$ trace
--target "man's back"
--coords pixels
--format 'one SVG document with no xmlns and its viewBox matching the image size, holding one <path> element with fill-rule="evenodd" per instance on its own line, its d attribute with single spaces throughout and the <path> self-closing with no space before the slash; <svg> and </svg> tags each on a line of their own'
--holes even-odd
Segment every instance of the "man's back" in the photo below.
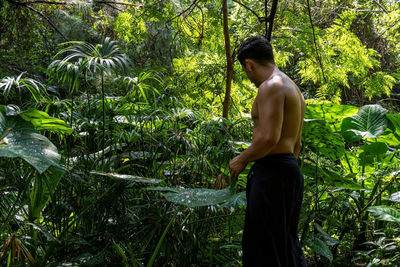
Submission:
<svg viewBox="0 0 400 267">
<path fill-rule="evenodd" d="M 283 98 L 283 109 L 279 112 L 283 112 L 283 116 L 279 140 L 269 154 L 288 153 L 293 153 L 296 157 L 300 148 L 302 123 L 305 110 L 305 101 L 300 91 L 293 81 L 283 73 L 278 70 L 272 75 L 271 79 L 264 81 L 260 86 L 259 91 L 267 91 L 263 93 L 269 94 L 268 90 L 279 90 L 279 97 Z M 267 108 L 280 108 L 277 102 L 268 103 L 261 98 L 258 94 L 255 100 L 252 111 L 252 117 L 254 121 L 254 132 L 264 130 L 258 128 L 259 122 L 259 108 L 263 108 L 263 105 L 274 105 Z"/>
</svg>

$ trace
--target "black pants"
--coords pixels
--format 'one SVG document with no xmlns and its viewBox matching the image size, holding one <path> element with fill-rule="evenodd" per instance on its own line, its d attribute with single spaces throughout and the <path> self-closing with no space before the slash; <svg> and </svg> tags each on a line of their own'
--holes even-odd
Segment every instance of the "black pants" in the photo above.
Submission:
<svg viewBox="0 0 400 267">
<path fill-rule="evenodd" d="M 307 266 L 306 262 L 298 237 L 298 226 L 299 216 L 303 195 L 304 186 L 302 173 L 298 166 L 296 158 L 291 154 L 272 154 L 256 161 L 252 167 L 248 177 L 246 193 L 247 205 L 242 243 L 243 251 L 243 266 L 246 267 L 278 267 Z"/>
</svg>

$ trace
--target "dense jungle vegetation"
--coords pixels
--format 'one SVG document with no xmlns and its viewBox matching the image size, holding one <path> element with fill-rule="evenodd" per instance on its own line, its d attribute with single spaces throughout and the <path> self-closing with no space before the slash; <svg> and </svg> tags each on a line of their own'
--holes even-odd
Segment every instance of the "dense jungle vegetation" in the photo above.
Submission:
<svg viewBox="0 0 400 267">
<path fill-rule="evenodd" d="M 95 1 L 72 0 L 0 0 L 0 266 L 241 266 L 241 242 L 246 201 L 244 193 L 249 165 L 236 182 L 229 179 L 228 162 L 251 143 L 252 124 L 249 114 L 257 89 L 247 78 L 236 58 L 237 49 L 243 40 L 252 35 L 268 35 L 275 50 L 276 65 L 296 82 L 306 98 L 307 106 L 303 129 L 303 147 L 298 160 L 305 177 L 305 192 L 298 233 L 310 266 L 400 266 L 400 154 L 400 2 L 396 0 L 220 0 L 118 0 Z"/>
</svg>

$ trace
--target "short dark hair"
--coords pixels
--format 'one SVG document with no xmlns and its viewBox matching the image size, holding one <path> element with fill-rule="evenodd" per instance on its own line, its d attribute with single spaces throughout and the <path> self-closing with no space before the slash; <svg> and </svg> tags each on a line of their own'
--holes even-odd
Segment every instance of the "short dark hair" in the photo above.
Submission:
<svg viewBox="0 0 400 267">
<path fill-rule="evenodd" d="M 269 62 L 270 63 L 274 63 L 274 57 L 272 47 L 269 41 L 265 37 L 259 36 L 255 36 L 249 38 L 242 43 L 238 51 L 238 55 L 237 57 L 240 63 L 244 66 L 245 59 L 253 59 L 259 63 L 264 65 Z"/>
</svg>

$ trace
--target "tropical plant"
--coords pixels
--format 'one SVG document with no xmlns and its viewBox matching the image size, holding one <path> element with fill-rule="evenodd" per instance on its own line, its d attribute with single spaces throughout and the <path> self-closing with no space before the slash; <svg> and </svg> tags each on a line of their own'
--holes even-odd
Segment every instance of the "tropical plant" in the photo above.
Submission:
<svg viewBox="0 0 400 267">
<path fill-rule="evenodd" d="M 102 107 L 103 111 L 103 122 L 102 126 L 103 140 L 103 150 L 105 147 L 105 140 L 106 136 L 105 132 L 106 124 L 106 118 L 104 80 L 104 74 L 109 74 L 120 71 L 124 72 L 128 71 L 131 66 L 131 62 L 119 49 L 118 45 L 108 37 L 106 37 L 103 44 L 92 45 L 91 43 L 76 41 L 64 43 L 63 45 L 70 45 L 58 52 L 55 57 L 66 55 L 63 59 L 53 61 L 48 68 L 57 74 L 60 71 L 65 70 L 62 75 L 58 75 L 58 79 L 64 81 L 68 81 L 71 87 L 71 90 L 77 90 L 79 85 L 79 78 L 82 70 L 86 70 L 85 76 L 100 74 L 101 80 Z M 88 97 L 88 103 L 90 101 Z"/>
<path fill-rule="evenodd" d="M 23 100 L 24 89 L 26 89 L 31 95 L 35 101 L 38 101 L 42 95 L 44 95 L 46 92 L 44 84 L 34 79 L 30 78 L 23 78 L 24 71 L 17 76 L 12 76 L 4 77 L 0 82 L 0 88 L 3 92 L 3 95 L 6 102 L 9 101 L 9 97 L 15 95 L 19 105 L 23 105 L 22 98 Z"/>
</svg>

